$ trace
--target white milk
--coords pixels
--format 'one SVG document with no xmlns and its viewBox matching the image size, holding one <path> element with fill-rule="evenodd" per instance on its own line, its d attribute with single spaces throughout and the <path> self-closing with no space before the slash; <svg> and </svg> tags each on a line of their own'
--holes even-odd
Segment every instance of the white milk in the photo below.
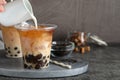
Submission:
<svg viewBox="0 0 120 80">
<path fill-rule="evenodd" d="M 36 17 L 33 15 L 31 15 L 33 21 L 35 25 L 35 28 L 38 29 L 38 26 Z"/>
</svg>

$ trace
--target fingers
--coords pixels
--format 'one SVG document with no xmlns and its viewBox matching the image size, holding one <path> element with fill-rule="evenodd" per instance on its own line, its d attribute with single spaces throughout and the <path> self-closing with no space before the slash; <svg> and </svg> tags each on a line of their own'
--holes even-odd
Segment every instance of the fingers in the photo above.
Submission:
<svg viewBox="0 0 120 80">
<path fill-rule="evenodd" d="M 4 10 L 4 9 L 3 5 L 0 5 L 0 12 L 3 12 Z"/>
<path fill-rule="evenodd" d="M 0 0 L 0 12 L 3 12 L 4 10 L 4 4 L 6 4 L 6 1 L 4 0 Z"/>
<path fill-rule="evenodd" d="M 6 1 L 4 0 L 0 0 L 0 5 L 2 5 L 6 4 Z"/>
</svg>

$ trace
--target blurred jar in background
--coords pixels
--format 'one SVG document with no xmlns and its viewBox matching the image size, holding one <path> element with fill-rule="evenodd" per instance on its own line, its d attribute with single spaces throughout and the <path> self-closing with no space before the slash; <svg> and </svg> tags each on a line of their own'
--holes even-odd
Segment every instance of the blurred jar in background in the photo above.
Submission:
<svg viewBox="0 0 120 80">
<path fill-rule="evenodd" d="M 83 32 L 79 32 L 75 31 L 75 32 L 68 33 L 68 35 L 67 40 L 73 42 L 74 42 L 75 45 L 74 52 L 81 53 L 89 52 L 90 50 L 90 46 L 88 46 L 87 42 L 88 38 L 87 37 L 87 33 Z"/>
</svg>

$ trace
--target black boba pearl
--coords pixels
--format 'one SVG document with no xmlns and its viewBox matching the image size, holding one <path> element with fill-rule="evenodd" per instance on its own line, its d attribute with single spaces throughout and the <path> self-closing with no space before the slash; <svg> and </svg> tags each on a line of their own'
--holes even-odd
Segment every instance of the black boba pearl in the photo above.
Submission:
<svg viewBox="0 0 120 80">
<path fill-rule="evenodd" d="M 43 64 L 43 62 L 41 59 L 39 62 L 38 60 L 38 64 L 41 64 L 39 65 Z"/>
<path fill-rule="evenodd" d="M 7 48 L 10 49 L 10 47 Z"/>
<path fill-rule="evenodd" d="M 24 64 L 24 68 L 27 68 L 29 66 L 26 64 Z"/>
<path fill-rule="evenodd" d="M 50 58 L 50 56 L 47 56 L 47 58 Z"/>
<path fill-rule="evenodd" d="M 34 57 L 37 59 L 41 59 L 42 58 L 42 54 L 39 54 Z"/>
<path fill-rule="evenodd" d="M 19 48 L 15 47 L 14 46 L 14 50 L 17 50 Z"/>
<path fill-rule="evenodd" d="M 11 53 L 10 49 L 9 51 L 8 49 L 8 53 Z"/>
<path fill-rule="evenodd" d="M 17 51 L 18 55 L 20 52 L 21 51 Z"/>
<path fill-rule="evenodd" d="M 36 64 L 38 62 L 37 59 L 33 58 L 32 61 L 33 64 Z"/>
<path fill-rule="evenodd" d="M 47 67 L 49 63 L 47 63 L 46 65 Z"/>
<path fill-rule="evenodd" d="M 13 55 L 17 57 L 18 55 L 17 54 Z"/>
<path fill-rule="evenodd" d="M 9 55 L 12 57 L 14 55 Z"/>
<path fill-rule="evenodd" d="M 7 51 L 8 50 L 5 46 L 5 50 Z"/>
<path fill-rule="evenodd" d="M 38 64 L 36 64 L 35 69 L 40 69 L 40 65 Z"/>
<path fill-rule="evenodd" d="M 31 69 L 32 69 L 32 65 L 31 65 L 26 68 Z"/>
<path fill-rule="evenodd" d="M 46 64 L 47 62 L 47 58 L 44 63 Z"/>
<path fill-rule="evenodd" d="M 44 61 L 41 65 L 41 67 L 44 67 L 45 65 Z"/>
<path fill-rule="evenodd" d="M 25 56 L 25 58 L 28 63 L 32 63 L 34 58 L 34 56 L 29 54 L 28 56 Z"/>
<path fill-rule="evenodd" d="M 42 58 L 45 59 L 47 57 L 45 56 Z"/>
<path fill-rule="evenodd" d="M 41 66 L 39 67 L 43 67 L 45 63 L 44 64 L 43 60 L 42 60 L 37 63 Z"/>
</svg>

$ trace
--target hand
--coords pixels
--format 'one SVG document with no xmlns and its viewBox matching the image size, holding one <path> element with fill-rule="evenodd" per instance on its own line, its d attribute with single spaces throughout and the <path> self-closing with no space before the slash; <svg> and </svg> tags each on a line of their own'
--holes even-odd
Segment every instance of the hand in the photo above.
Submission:
<svg viewBox="0 0 120 80">
<path fill-rule="evenodd" d="M 4 6 L 6 3 L 6 1 L 4 0 L 0 0 L 0 12 L 3 12 L 4 10 Z"/>
</svg>

